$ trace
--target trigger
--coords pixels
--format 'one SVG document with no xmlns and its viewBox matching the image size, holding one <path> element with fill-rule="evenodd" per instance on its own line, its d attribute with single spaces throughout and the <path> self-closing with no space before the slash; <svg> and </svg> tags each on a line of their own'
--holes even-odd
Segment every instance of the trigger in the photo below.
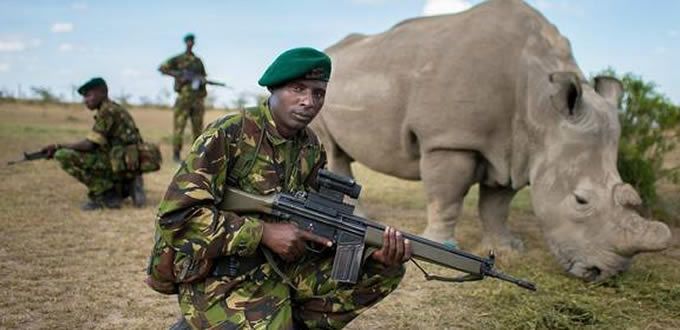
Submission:
<svg viewBox="0 0 680 330">
<path fill-rule="evenodd" d="M 313 242 L 306 242 L 305 246 L 306 250 L 319 254 L 324 252 L 327 248 L 326 246 Z"/>
</svg>

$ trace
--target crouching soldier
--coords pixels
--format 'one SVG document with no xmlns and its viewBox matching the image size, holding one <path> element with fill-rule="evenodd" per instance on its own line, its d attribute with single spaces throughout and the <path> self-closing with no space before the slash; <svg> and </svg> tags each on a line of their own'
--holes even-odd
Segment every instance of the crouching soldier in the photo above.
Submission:
<svg viewBox="0 0 680 330">
<path fill-rule="evenodd" d="M 225 185 L 260 195 L 269 195 L 276 192 L 307 191 L 316 187 L 316 172 L 326 164 L 325 151 L 308 125 L 322 108 L 331 71 L 331 60 L 325 53 L 309 48 L 296 48 L 283 53 L 270 66 L 258 82 L 272 93 L 266 102 L 240 114 L 224 117 L 211 124 L 194 143 L 186 159 L 175 175 L 160 206 L 156 224 L 157 238 L 150 264 L 147 283 L 157 291 L 168 294 L 177 293 L 183 317 L 172 329 L 219 329 L 264 328 L 271 329 L 340 328 L 391 293 L 398 285 L 404 273 L 403 263 L 410 258 L 410 243 L 397 231 L 390 229 L 384 232 L 385 243 L 381 249 L 367 251 L 359 281 L 354 285 L 339 283 L 330 277 L 334 254 L 331 249 L 321 255 L 309 253 L 305 247 L 308 241 L 331 247 L 332 242 L 285 221 L 259 214 L 238 214 L 222 210 L 218 207 L 225 194 Z"/>
<path fill-rule="evenodd" d="M 128 111 L 108 98 L 108 89 L 105 81 L 101 78 L 93 78 L 79 88 L 78 93 L 83 96 L 86 107 L 95 112 L 93 129 L 83 140 L 68 144 L 51 144 L 42 149 L 48 157 L 56 159 L 65 171 L 87 186 L 89 199 L 80 208 L 86 211 L 107 208 L 119 208 L 124 198 L 131 197 L 134 205 L 138 207 L 144 206 L 146 198 L 143 186 L 142 172 L 156 170 L 160 165 L 160 154 L 154 145 L 143 144 L 140 133 Z M 145 162 L 143 167 L 141 161 Z"/>
</svg>

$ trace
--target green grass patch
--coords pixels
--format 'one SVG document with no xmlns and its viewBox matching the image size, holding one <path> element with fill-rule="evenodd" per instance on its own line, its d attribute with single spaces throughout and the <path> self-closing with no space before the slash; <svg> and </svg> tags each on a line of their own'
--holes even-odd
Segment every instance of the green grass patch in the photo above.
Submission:
<svg viewBox="0 0 680 330">
<path fill-rule="evenodd" d="M 480 319 L 482 328 L 511 329 L 617 329 L 646 328 L 651 322 L 663 328 L 673 328 L 678 325 L 680 314 L 680 288 L 677 284 L 680 262 L 670 259 L 673 267 L 663 266 L 659 259 L 647 260 L 637 258 L 635 266 L 627 272 L 600 283 L 591 284 L 566 276 L 556 267 L 546 267 L 548 254 L 537 260 L 528 260 L 522 266 L 516 262 L 512 270 L 513 274 L 522 275 L 535 281 L 540 290 L 534 294 L 522 292 L 510 286 L 499 286 L 497 290 L 486 291 L 487 298 L 478 308 L 496 311 L 491 316 Z"/>
</svg>

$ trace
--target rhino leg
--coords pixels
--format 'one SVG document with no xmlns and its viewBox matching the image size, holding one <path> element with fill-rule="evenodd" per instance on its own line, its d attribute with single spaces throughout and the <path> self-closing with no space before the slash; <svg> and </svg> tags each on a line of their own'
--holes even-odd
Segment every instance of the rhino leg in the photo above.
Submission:
<svg viewBox="0 0 680 330">
<path fill-rule="evenodd" d="M 328 167 L 333 173 L 350 177 L 354 178 L 353 177 L 351 166 L 353 160 L 341 149 L 336 144 L 327 149 Z"/>
<path fill-rule="evenodd" d="M 493 250 L 501 253 L 505 252 L 516 251 L 520 252 L 524 250 L 523 242 L 512 234 L 507 227 L 507 222 L 510 204 L 516 193 L 515 189 L 499 187 L 491 187 L 480 184 L 478 208 L 484 232 L 483 235 L 482 246 L 484 250 Z"/>
<path fill-rule="evenodd" d="M 328 169 L 334 173 L 354 178 L 353 177 L 350 164 L 354 161 L 335 141 L 332 135 L 328 129 L 324 121 L 324 118 L 320 116 L 312 123 L 314 132 L 315 132 L 323 145 L 327 153 Z"/>
<path fill-rule="evenodd" d="M 423 235 L 428 238 L 437 241 L 454 240 L 454 233 L 456 221 L 462 210 L 463 200 L 469 189 L 475 180 L 475 168 L 477 163 L 476 154 L 472 152 L 453 150 L 440 150 L 424 152 L 420 160 L 420 170 L 426 193 L 428 223 Z"/>
</svg>

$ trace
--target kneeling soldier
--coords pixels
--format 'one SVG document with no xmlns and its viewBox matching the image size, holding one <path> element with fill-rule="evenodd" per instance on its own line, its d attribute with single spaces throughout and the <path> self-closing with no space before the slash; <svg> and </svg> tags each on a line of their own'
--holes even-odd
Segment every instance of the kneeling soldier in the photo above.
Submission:
<svg viewBox="0 0 680 330">
<path fill-rule="evenodd" d="M 71 144 L 52 144 L 41 149 L 48 153 L 48 158 L 55 158 L 65 171 L 87 186 L 89 199 L 82 205 L 81 209 L 86 211 L 105 208 L 119 208 L 124 198 L 131 196 L 134 206 L 141 207 L 145 204 L 145 196 L 141 171 L 137 170 L 129 170 L 125 165 L 125 160 L 128 155 L 129 148 L 134 148 L 143 141 L 133 119 L 127 110 L 108 98 L 108 89 L 105 81 L 101 78 L 93 78 L 78 89 L 78 93 L 84 97 L 84 103 L 89 110 L 95 111 L 93 128 L 85 139 Z"/>
<path fill-rule="evenodd" d="M 280 329 L 309 328 L 341 328 L 361 313 L 384 298 L 397 287 L 404 274 L 403 264 L 411 255 L 410 243 L 398 232 L 389 228 L 384 232 L 384 248 L 369 250 L 365 255 L 359 280 L 355 285 L 337 282 L 330 278 L 335 249 L 329 249 L 324 253 L 309 253 L 306 247 L 309 242 L 330 247 L 332 242 L 283 220 L 256 214 L 238 214 L 218 209 L 226 185 L 254 194 L 267 195 L 282 191 L 307 191 L 316 187 L 316 174 L 326 163 L 325 151 L 308 125 L 321 110 L 331 70 L 331 60 L 326 54 L 311 48 L 296 48 L 281 54 L 270 66 L 258 82 L 272 93 L 267 101 L 258 107 L 239 114 L 224 117 L 211 124 L 195 142 L 188 156 L 175 175 L 160 206 L 157 222 L 158 232 L 154 255 L 165 261 L 151 263 L 148 284 L 162 293 L 178 293 L 180 308 L 184 317 L 173 329 L 185 327 L 219 329 L 255 328 Z"/>
</svg>

